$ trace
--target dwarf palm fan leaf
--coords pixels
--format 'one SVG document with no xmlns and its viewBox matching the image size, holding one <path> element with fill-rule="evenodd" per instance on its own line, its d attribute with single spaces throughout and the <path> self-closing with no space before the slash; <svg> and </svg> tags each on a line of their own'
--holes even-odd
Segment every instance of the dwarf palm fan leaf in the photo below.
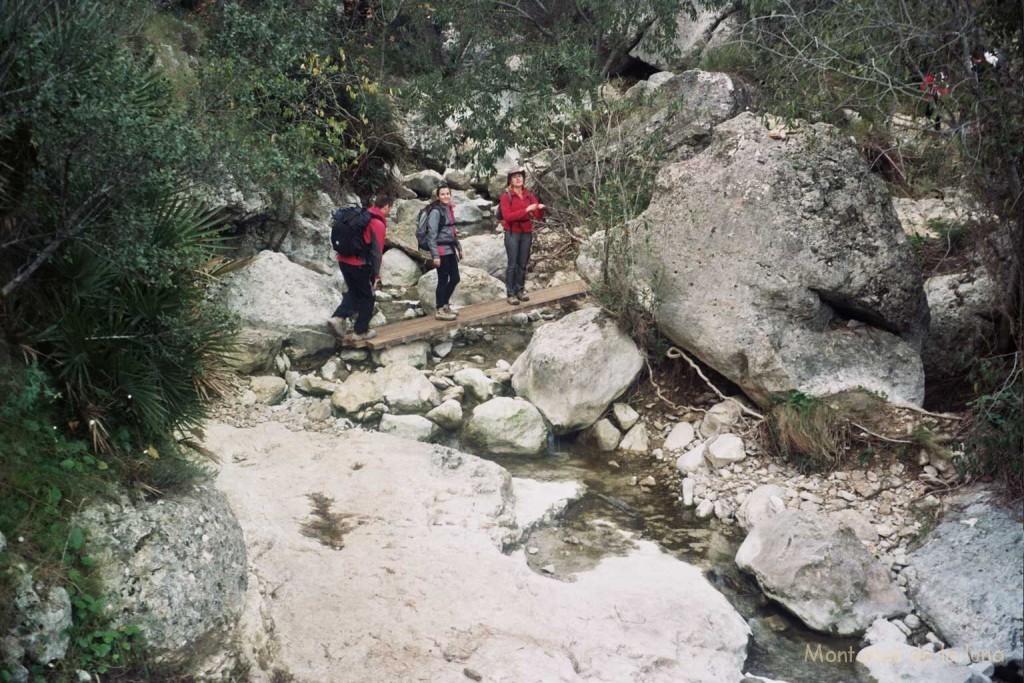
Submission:
<svg viewBox="0 0 1024 683">
<path fill-rule="evenodd" d="M 223 219 L 219 210 L 204 208 L 202 204 L 186 196 L 174 194 L 163 201 L 158 208 L 152 246 L 160 248 L 169 248 L 178 247 L 208 251 L 212 251 L 222 246 L 226 238 L 222 234 Z"/>
<path fill-rule="evenodd" d="M 198 427 L 204 415 L 201 399 L 225 389 L 224 359 L 231 347 L 231 329 L 226 316 L 219 313 L 195 284 L 195 273 L 220 241 L 218 216 L 179 194 L 156 203 L 150 215 L 138 217 L 151 228 L 135 233 L 145 241 L 137 246 L 146 259 L 131 261 L 81 246 L 70 249 L 54 270 L 60 286 L 51 304 L 57 318 L 41 337 L 57 376 L 67 388 L 76 414 L 86 407 L 106 411 L 105 415 L 129 428 L 135 442 L 158 439 L 174 430 Z M 115 433 L 110 439 L 117 443 L 121 438 Z"/>
</svg>

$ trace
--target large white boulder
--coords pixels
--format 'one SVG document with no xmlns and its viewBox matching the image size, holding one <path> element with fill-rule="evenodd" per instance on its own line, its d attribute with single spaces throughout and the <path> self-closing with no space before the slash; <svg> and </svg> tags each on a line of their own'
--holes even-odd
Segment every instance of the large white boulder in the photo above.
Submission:
<svg viewBox="0 0 1024 683">
<path fill-rule="evenodd" d="M 527 347 L 512 365 L 514 390 L 537 406 L 559 435 L 588 427 L 597 421 L 613 401 L 625 392 L 639 374 L 643 364 L 642 355 L 634 342 L 599 308 L 587 307 L 537 329 Z"/>
<path fill-rule="evenodd" d="M 492 681 L 567 681 L 584 680 L 716 683 L 741 680 L 750 628 L 696 567 L 677 560 L 646 541 L 637 541 L 628 555 L 603 559 L 594 569 L 573 574 L 573 581 L 558 581 L 531 570 L 522 551 L 504 554 L 503 547 L 519 538 L 519 505 L 508 472 L 492 462 L 444 448 L 373 433 L 350 431 L 339 434 L 293 433 L 280 423 L 265 423 L 247 430 L 214 423 L 206 428 L 206 447 L 219 454 L 223 465 L 217 480 L 240 520 L 249 549 L 251 582 L 237 640 L 254 683 L 265 683 L 281 670 L 302 681 L 463 681 L 468 671 Z M 315 520 L 311 493 L 327 499 L 340 527 L 329 543 L 302 529 Z"/>
<path fill-rule="evenodd" d="M 655 196 L 647 210 L 630 226 L 630 244 L 612 252 L 631 255 L 632 263 L 610 268 L 613 288 L 634 290 L 650 308 L 662 333 L 730 379 L 761 405 L 769 403 L 772 396 L 796 390 L 816 396 L 862 387 L 888 395 L 891 399 L 919 404 L 923 400 L 924 380 L 919 350 L 928 328 L 928 309 L 918 262 L 901 228 L 883 185 L 867 168 L 856 147 L 827 124 L 805 124 L 776 140 L 756 114 L 744 113 L 715 127 L 710 147 L 690 159 L 666 166 L 657 175 Z"/>
<path fill-rule="evenodd" d="M 374 376 L 377 385 L 384 399 L 394 412 L 424 414 L 441 403 L 440 393 L 421 372 L 412 366 L 401 363 L 394 363 L 378 370 Z"/>
<path fill-rule="evenodd" d="M 548 431 L 543 418 L 537 408 L 527 401 L 499 396 L 481 404 L 474 409 L 465 429 L 464 438 L 468 444 L 488 453 L 503 454 L 538 455 L 543 453 L 547 445 Z"/>
<path fill-rule="evenodd" d="M 269 367 L 284 343 L 288 343 L 294 358 L 302 358 L 335 348 L 335 339 L 327 330 L 325 322 L 338 305 L 344 292 L 341 278 L 317 273 L 294 263 L 281 253 L 264 251 L 248 266 L 227 276 L 219 287 L 219 296 L 228 309 L 239 317 L 242 335 L 233 363 L 240 371 L 249 372 Z"/>
<path fill-rule="evenodd" d="M 784 510 L 754 525 L 736 554 L 736 565 L 755 576 L 764 593 L 784 606 L 812 629 L 847 636 L 863 633 L 876 618 L 907 614 L 911 609 L 910 603 L 890 577 L 888 569 L 875 559 L 849 528 L 824 515 L 803 511 Z"/>
<path fill-rule="evenodd" d="M 1021 660 L 1024 647 L 1024 528 L 1020 523 L 1021 506 L 1001 507 L 992 495 L 980 490 L 971 490 L 949 499 L 950 510 L 941 522 L 927 537 L 923 545 L 908 556 L 910 564 L 904 571 L 908 580 L 908 591 L 921 615 L 948 644 L 958 649 L 968 648 L 973 652 L 1003 652 L 1007 661 Z"/>
<path fill-rule="evenodd" d="M 479 269 L 504 282 L 507 259 L 503 238 L 499 235 L 474 235 L 461 240 L 465 256 L 462 262 L 463 266 Z"/>
<path fill-rule="evenodd" d="M 409 287 L 414 286 L 422 275 L 419 265 L 411 258 L 399 249 L 392 248 L 387 250 L 382 257 L 381 270 L 381 281 L 385 287 Z"/>
</svg>

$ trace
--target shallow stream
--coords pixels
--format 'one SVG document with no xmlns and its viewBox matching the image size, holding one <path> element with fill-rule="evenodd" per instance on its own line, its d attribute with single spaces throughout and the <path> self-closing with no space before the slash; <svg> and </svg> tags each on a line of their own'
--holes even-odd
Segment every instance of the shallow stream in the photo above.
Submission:
<svg viewBox="0 0 1024 683">
<path fill-rule="evenodd" d="M 522 543 L 536 554 L 525 554 L 531 567 L 543 574 L 542 567 L 554 565 L 554 579 L 591 568 L 605 556 L 627 554 L 630 534 L 656 543 L 666 552 L 703 570 L 705 575 L 749 623 L 752 631 L 745 671 L 794 683 L 861 683 L 870 680 L 859 673 L 852 659 L 859 648 L 859 639 L 831 637 L 812 631 L 762 594 L 753 578 L 740 571 L 732 560 L 745 535 L 739 527 L 695 518 L 693 510 L 675 504 L 666 491 L 656 488 L 646 492 L 631 483 L 633 477 L 643 478 L 650 472 L 647 460 L 620 454 L 594 453 L 571 443 L 556 443 L 548 454 L 540 459 L 478 454 L 502 465 L 515 477 L 545 481 L 577 481 L 586 484 L 586 493 L 552 524 L 533 531 Z M 608 466 L 609 459 L 620 463 L 619 470 Z"/>
<path fill-rule="evenodd" d="M 714 520 L 697 520 L 693 508 L 683 508 L 661 485 L 646 492 L 632 482 L 652 473 L 652 459 L 617 453 L 598 453 L 567 439 L 551 441 L 547 454 L 538 458 L 475 453 L 504 466 L 514 477 L 544 481 L 571 481 L 584 483 L 587 491 L 550 525 L 538 527 L 523 540 L 528 564 L 536 571 L 557 580 L 572 580 L 571 574 L 594 567 L 603 557 L 629 553 L 631 535 L 655 542 L 666 552 L 698 568 L 747 621 L 752 630 L 744 671 L 793 683 L 867 683 L 871 680 L 859 672 L 853 661 L 860 639 L 831 637 L 810 630 L 789 613 L 765 597 L 753 579 L 739 570 L 733 559 L 744 537 L 743 529 Z M 499 357 L 511 363 L 528 344 L 533 328 L 493 324 L 485 329 L 488 339 L 467 345 L 457 344 L 446 360 L 468 360 L 473 356 L 483 356 L 491 366 Z M 445 445 L 474 453 L 454 439 Z M 614 459 L 619 468 L 608 464 Z M 406 295 L 415 298 L 414 289 Z"/>
</svg>

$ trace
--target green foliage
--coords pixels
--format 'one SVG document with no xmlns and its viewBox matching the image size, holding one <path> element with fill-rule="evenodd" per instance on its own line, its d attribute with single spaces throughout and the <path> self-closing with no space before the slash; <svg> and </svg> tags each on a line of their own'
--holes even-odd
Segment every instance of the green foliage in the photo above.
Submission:
<svg viewBox="0 0 1024 683">
<path fill-rule="evenodd" d="M 861 127 L 872 128 L 893 143 L 884 148 L 895 161 L 908 157 L 907 169 L 919 168 L 925 159 L 911 159 L 923 149 L 935 150 L 929 181 L 934 181 L 936 172 L 949 173 L 939 184 L 962 184 L 965 167 L 972 167 L 967 178 L 988 195 L 1000 215 L 1020 217 L 1021 165 L 1019 132 L 1024 126 L 1024 101 L 1019 95 L 1024 85 L 1024 71 L 1017 57 L 1022 39 L 1022 7 L 1012 0 L 985 2 L 918 0 L 896 3 L 879 0 L 844 0 L 824 4 L 807 0 L 755 0 L 747 4 L 747 18 L 740 39 L 709 59 L 737 68 L 746 78 L 761 85 L 764 109 L 780 115 L 845 124 L 853 111 Z M 986 52 L 1001 60 L 995 67 L 986 60 Z M 934 77 L 934 95 L 923 81 Z"/>
<path fill-rule="evenodd" d="M 1024 372 L 1017 364 L 1008 371 L 1005 366 L 1010 360 L 1006 358 L 979 359 L 972 368 L 971 376 L 975 389 L 981 394 L 970 404 L 973 414 L 972 425 L 965 441 L 965 453 L 961 463 L 961 472 L 969 477 L 990 477 L 1004 487 L 1009 497 L 1018 500 L 1024 497 Z"/>
<path fill-rule="evenodd" d="M 84 496 L 99 494 L 106 490 L 103 473 L 110 466 L 105 459 L 91 454 L 86 443 L 68 437 L 61 420 L 62 397 L 49 381 L 45 372 L 37 366 L 30 366 L 22 370 L 11 370 L 0 381 L 0 451 L 4 456 L 0 461 L 0 528 L 15 552 L 44 564 L 57 563 L 70 532 L 66 518 L 75 503 Z"/>
<path fill-rule="evenodd" d="M 0 210 L 0 282 L 5 283 L 0 319 L 7 338 L 29 350 L 59 385 L 64 419 L 90 440 L 95 452 L 127 454 L 167 439 L 171 429 L 194 427 L 202 415 L 201 396 L 216 386 L 218 367 L 230 341 L 230 324 L 204 296 L 203 265 L 218 251 L 219 222 L 188 194 L 193 167 L 206 162 L 182 108 L 177 105 L 148 53 L 135 54 L 126 38 L 136 24 L 139 3 L 45 3 L 40 0 L 24 0 L 5 20 L 14 38 L 9 45 L 10 67 L 0 73 L 0 88 L 7 92 L 0 121 L 0 144 L 12 159 L 2 183 L 10 189 Z"/>
<path fill-rule="evenodd" d="M 941 219 L 932 219 L 927 222 L 927 227 L 935 232 L 939 235 L 939 239 L 946 243 L 948 250 L 952 251 L 960 248 L 968 235 L 968 228 L 963 222 L 953 222 Z"/>
<path fill-rule="evenodd" d="M 401 26 L 435 26 L 435 31 L 414 43 L 397 34 L 393 43 L 417 58 L 407 58 L 408 70 L 400 73 L 409 78 L 425 121 L 446 130 L 445 150 L 454 150 L 460 163 L 473 163 L 483 169 L 502 156 L 507 148 L 536 149 L 547 145 L 545 121 L 566 119 L 575 108 L 595 104 L 598 87 L 624 65 L 629 50 L 645 32 L 646 46 L 671 52 L 678 13 L 693 6 L 680 0 L 651 0 L 632 4 L 611 0 L 582 0 L 572 3 L 546 3 L 517 1 L 496 4 L 487 0 L 469 0 L 460 2 L 445 1 L 403 6 Z"/>
<path fill-rule="evenodd" d="M 129 625 L 114 627 L 109 614 L 106 610 L 106 604 L 99 591 L 101 587 L 89 576 L 96 564 L 95 560 L 86 553 L 86 542 L 84 532 L 79 528 L 73 528 L 66 544 L 65 563 L 69 583 L 67 588 L 72 606 L 71 642 L 64 663 L 67 668 L 72 666 L 105 676 L 112 670 L 126 669 L 137 657 L 133 648 L 141 639 L 141 631 L 137 626 Z"/>
<path fill-rule="evenodd" d="M 81 498 L 102 494 L 108 488 L 104 477 L 109 465 L 104 459 L 91 455 L 85 442 L 69 438 L 60 421 L 61 397 L 38 366 L 30 366 L 24 369 L 6 372 L 0 380 L 0 474 L 0 529 L 9 543 L 6 552 L 0 554 L 0 632 L 7 633 L 14 616 L 12 610 L 13 574 L 4 570 L 15 554 L 25 559 L 41 580 L 63 582 L 66 576 L 65 559 L 68 546 L 81 546 L 81 531 L 72 528 L 68 520 Z"/>
<path fill-rule="evenodd" d="M 366 189 L 378 189 L 384 183 L 384 164 L 394 161 L 398 148 L 391 133 L 391 107 L 369 69 L 364 43 L 374 39 L 365 32 L 339 21 L 337 3 L 320 1 L 301 4 L 279 0 L 256 3 L 224 2 L 198 18 L 206 33 L 197 74 L 200 83 L 190 116 L 204 140 L 216 151 L 219 160 L 243 186 L 267 191 L 280 200 L 289 200 L 318 183 L 318 166 L 325 163 L 336 169 L 342 178 Z"/>
</svg>

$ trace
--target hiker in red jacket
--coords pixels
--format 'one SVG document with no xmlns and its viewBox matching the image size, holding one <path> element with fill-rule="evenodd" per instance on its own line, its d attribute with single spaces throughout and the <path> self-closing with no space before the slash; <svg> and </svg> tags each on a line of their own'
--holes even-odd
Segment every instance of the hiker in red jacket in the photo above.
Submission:
<svg viewBox="0 0 1024 683">
<path fill-rule="evenodd" d="M 543 219 L 546 206 L 539 202 L 535 195 L 525 187 L 525 170 L 517 168 L 507 173 L 507 190 L 502 195 L 500 201 L 501 220 L 504 228 L 504 242 L 507 258 L 506 280 L 507 302 L 513 306 L 530 299 L 524 291 L 527 268 L 532 243 L 533 221 Z"/>
<path fill-rule="evenodd" d="M 379 281 L 382 257 L 386 236 L 386 221 L 395 198 L 387 193 L 377 196 L 369 210 L 371 218 L 365 230 L 364 239 L 370 248 L 368 257 L 334 255 L 346 284 L 346 289 L 341 302 L 327 323 L 330 331 L 336 336 L 350 342 L 369 340 L 377 336 L 376 330 L 369 330 L 374 304 L 374 284 Z M 354 333 L 345 335 L 348 319 L 355 315 Z"/>
</svg>

